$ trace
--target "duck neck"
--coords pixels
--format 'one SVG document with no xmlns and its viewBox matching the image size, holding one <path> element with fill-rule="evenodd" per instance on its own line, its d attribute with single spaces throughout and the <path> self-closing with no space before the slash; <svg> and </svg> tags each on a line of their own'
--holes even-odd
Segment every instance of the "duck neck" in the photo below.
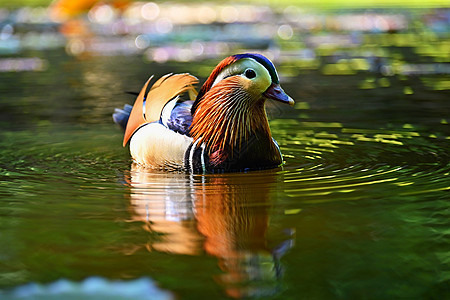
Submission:
<svg viewBox="0 0 450 300">
<path fill-rule="evenodd" d="M 194 140 L 205 145 L 213 165 L 218 165 L 229 159 L 234 159 L 241 156 L 245 152 L 249 152 L 249 144 L 262 144 L 257 147 L 260 151 L 279 152 L 273 143 L 264 105 L 265 99 L 261 97 L 258 99 L 252 99 L 251 96 L 234 84 L 228 86 L 214 87 L 203 96 L 198 103 L 194 113 L 190 133 Z"/>
</svg>

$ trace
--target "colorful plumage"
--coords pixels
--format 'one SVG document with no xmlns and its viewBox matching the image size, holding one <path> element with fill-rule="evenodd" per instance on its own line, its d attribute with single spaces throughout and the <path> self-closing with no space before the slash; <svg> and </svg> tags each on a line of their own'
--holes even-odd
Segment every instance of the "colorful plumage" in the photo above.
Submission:
<svg viewBox="0 0 450 300">
<path fill-rule="evenodd" d="M 198 173 L 239 171 L 265 169 L 277 167 L 282 164 L 282 156 L 276 141 L 272 138 L 264 105 L 267 99 L 274 100 L 293 105 L 294 101 L 281 89 L 277 73 L 272 63 L 265 56 L 250 53 L 230 56 L 218 64 L 197 94 L 194 85 L 199 82 L 194 76 L 187 74 L 167 74 L 151 84 L 152 76 L 145 84 L 138 96 L 132 109 L 127 104 L 123 110 L 117 109 L 113 116 L 116 123 L 120 124 L 125 130 L 123 146 L 130 142 L 130 154 L 137 163 L 154 168 L 182 170 Z M 184 94 L 188 94 L 188 99 L 181 98 Z"/>
</svg>

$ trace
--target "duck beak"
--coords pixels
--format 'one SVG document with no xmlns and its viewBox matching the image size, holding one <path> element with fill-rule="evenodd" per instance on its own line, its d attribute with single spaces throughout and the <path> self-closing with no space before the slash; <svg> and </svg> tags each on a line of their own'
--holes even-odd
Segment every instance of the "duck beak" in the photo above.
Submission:
<svg viewBox="0 0 450 300">
<path fill-rule="evenodd" d="M 279 84 L 272 83 L 271 85 L 263 94 L 266 98 L 278 101 L 284 103 L 291 105 L 289 106 L 294 106 L 295 102 L 294 101 L 291 97 L 286 94 Z"/>
</svg>

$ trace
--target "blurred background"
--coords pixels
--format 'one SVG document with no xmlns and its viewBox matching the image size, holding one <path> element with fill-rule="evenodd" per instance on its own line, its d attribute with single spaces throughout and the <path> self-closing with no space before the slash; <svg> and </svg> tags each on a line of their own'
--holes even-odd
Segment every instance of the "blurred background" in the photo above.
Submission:
<svg viewBox="0 0 450 300">
<path fill-rule="evenodd" d="M 46 51 L 64 49 L 67 55 L 82 58 L 89 56 L 141 56 L 144 62 L 163 63 L 169 61 L 187 62 L 221 58 L 232 53 L 247 51 L 260 51 L 283 66 L 281 73 L 287 76 L 295 76 L 305 70 L 317 70 L 326 75 L 346 75 L 362 71 L 380 72 L 385 75 L 396 75 L 448 73 L 449 49 L 448 39 L 449 25 L 448 1 L 435 0 L 427 1 L 353 1 L 339 0 L 317 1 L 239 1 L 230 3 L 206 1 L 151 2 L 122 0 L 101 1 L 91 0 L 72 1 L 68 0 L 51 1 L 39 0 L 27 0 L 11 1 L 2 1 L 0 13 L 0 38 L 1 72 L 42 71 L 49 67 L 45 56 Z M 391 47 L 412 48 L 408 57 L 390 49 Z M 449 86 L 444 82 L 436 82 L 433 88 L 440 89 Z M 199 68 L 200 77 L 208 75 L 209 70 Z M 29 51 L 41 51 L 41 55 L 33 55 Z"/>
</svg>

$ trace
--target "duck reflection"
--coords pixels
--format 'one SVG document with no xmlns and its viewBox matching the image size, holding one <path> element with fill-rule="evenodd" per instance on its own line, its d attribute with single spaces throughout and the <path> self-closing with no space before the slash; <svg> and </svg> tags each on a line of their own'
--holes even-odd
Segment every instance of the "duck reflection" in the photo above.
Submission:
<svg viewBox="0 0 450 300">
<path fill-rule="evenodd" d="M 282 270 L 279 260 L 293 244 L 292 236 L 286 235 L 283 241 L 278 238 L 278 244 L 272 247 L 269 237 L 269 213 L 277 179 L 275 171 L 247 174 L 196 175 L 166 173 L 156 173 L 133 163 L 130 174 L 129 183 L 131 187 L 130 199 L 133 219 L 144 223 L 147 231 L 161 235 L 160 239 L 148 243 L 147 249 L 178 254 L 197 255 L 204 253 L 217 257 L 219 266 L 223 273 L 215 275 L 215 279 L 222 285 L 229 296 L 237 298 L 252 296 L 274 295 L 279 289 Z"/>
</svg>

